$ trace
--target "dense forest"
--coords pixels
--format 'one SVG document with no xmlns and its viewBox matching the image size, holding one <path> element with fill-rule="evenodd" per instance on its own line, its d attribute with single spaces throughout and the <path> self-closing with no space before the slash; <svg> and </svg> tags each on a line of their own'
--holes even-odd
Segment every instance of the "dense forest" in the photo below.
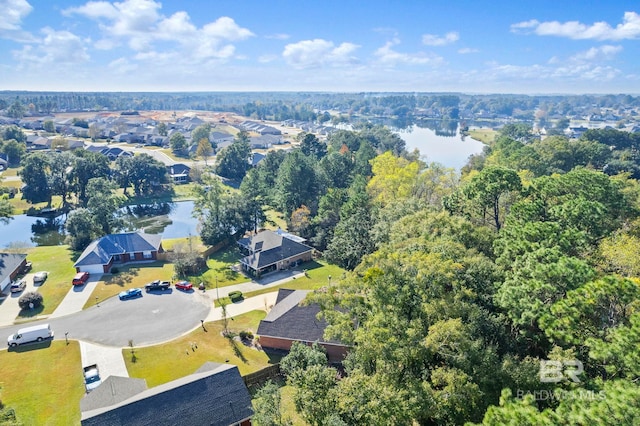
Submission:
<svg viewBox="0 0 640 426">
<path fill-rule="evenodd" d="M 382 127 L 368 126 L 330 136 L 325 146 L 310 135 L 292 153 L 273 152 L 244 178 L 240 187 L 243 197 L 282 211 L 287 216 L 290 230 L 305 237 L 331 261 L 349 270 L 340 280 L 314 295 L 330 325 L 326 336 L 351 345 L 351 351 L 341 367 L 330 366 L 319 347 L 295 346 L 281 364 L 293 393 L 293 402 L 299 414 L 312 425 L 441 425 L 474 424 L 499 425 L 582 424 L 623 425 L 640 424 L 640 280 L 640 187 L 635 179 L 639 140 L 616 130 L 588 132 L 577 141 L 557 136 L 546 140 L 532 139 L 526 125 L 507 125 L 493 145 L 469 162 L 462 175 L 436 164 L 426 164 L 404 150 L 403 142 Z M 279 388 L 270 384 L 257 393 L 258 424 L 288 424 L 279 409 Z M 621 173 L 617 165 L 626 160 L 629 166 Z"/>
<path fill-rule="evenodd" d="M 601 108 L 612 109 L 628 119 L 627 110 L 640 107 L 640 96 L 622 95 L 511 95 L 497 94 L 476 95 L 457 93 L 347 93 L 296 92 L 236 92 L 140 93 L 40 92 L 0 91 L 0 110 L 10 110 L 10 116 L 26 114 L 48 114 L 57 112 L 90 111 L 196 110 L 234 112 L 250 118 L 279 121 L 289 119 L 312 121 L 332 118 L 322 114 L 326 111 L 336 111 L 347 117 L 361 116 L 370 117 L 419 117 L 425 114 L 433 118 L 473 118 L 478 116 L 496 118 L 513 118 L 519 120 L 533 120 L 549 117 L 566 117 L 601 113 Z"/>
</svg>

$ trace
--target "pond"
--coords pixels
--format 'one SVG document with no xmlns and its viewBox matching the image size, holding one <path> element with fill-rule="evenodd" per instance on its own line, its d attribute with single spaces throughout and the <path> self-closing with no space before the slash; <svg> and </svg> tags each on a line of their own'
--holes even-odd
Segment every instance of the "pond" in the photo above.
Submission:
<svg viewBox="0 0 640 426">
<path fill-rule="evenodd" d="M 415 149 L 419 150 L 421 158 L 428 162 L 436 162 L 459 171 L 467 162 L 469 157 L 474 154 L 478 154 L 482 152 L 484 145 L 483 143 L 467 136 L 461 135 L 457 122 L 448 122 L 454 125 L 450 127 L 445 120 L 438 125 L 438 122 L 414 124 L 403 130 L 393 130 L 406 142 L 406 150 L 411 152 Z"/>
<path fill-rule="evenodd" d="M 161 233 L 164 239 L 187 237 L 199 234 L 198 221 L 192 214 L 194 204 L 192 200 L 172 203 L 159 203 L 154 205 L 130 206 L 123 208 L 125 226 L 126 230 L 143 230 L 149 233 Z M 45 218 L 23 215 L 16 215 L 6 224 L 0 222 L 0 248 L 15 248 L 63 244 L 65 239 L 64 230 L 65 215 L 58 216 L 53 218 Z"/>
</svg>

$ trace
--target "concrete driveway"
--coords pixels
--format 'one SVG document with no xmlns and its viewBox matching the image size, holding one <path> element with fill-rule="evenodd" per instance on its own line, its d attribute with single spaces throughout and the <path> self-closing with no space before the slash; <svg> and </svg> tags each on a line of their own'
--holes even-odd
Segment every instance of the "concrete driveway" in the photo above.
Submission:
<svg viewBox="0 0 640 426">
<path fill-rule="evenodd" d="M 0 326 L 13 324 L 21 309 L 18 304 L 19 298 L 24 294 L 31 291 L 38 291 L 38 288 L 42 285 L 46 285 L 46 281 L 44 283 L 33 284 L 33 273 L 30 273 L 24 276 L 27 286 L 21 293 L 10 293 L 10 286 L 5 291 L 6 296 L 0 304 Z"/>
<path fill-rule="evenodd" d="M 69 285 L 69 291 L 63 300 L 49 317 L 52 319 L 68 315 L 82 311 L 82 309 L 87 302 L 101 278 L 103 278 L 101 274 L 90 275 L 90 277 L 84 285 L 78 286 Z"/>
</svg>

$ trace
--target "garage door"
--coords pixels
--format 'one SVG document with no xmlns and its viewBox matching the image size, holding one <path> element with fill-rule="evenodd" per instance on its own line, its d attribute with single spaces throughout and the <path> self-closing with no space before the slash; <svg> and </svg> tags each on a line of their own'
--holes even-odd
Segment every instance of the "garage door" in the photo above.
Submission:
<svg viewBox="0 0 640 426">
<path fill-rule="evenodd" d="M 83 265 L 79 267 L 80 271 L 83 272 L 88 272 L 91 274 L 101 274 L 104 272 L 103 267 L 104 266 L 100 264 L 98 265 Z"/>
</svg>

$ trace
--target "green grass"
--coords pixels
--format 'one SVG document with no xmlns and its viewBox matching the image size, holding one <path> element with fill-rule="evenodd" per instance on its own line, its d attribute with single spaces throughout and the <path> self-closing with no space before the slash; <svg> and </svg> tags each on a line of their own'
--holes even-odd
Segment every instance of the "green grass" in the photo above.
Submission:
<svg viewBox="0 0 640 426">
<path fill-rule="evenodd" d="M 251 279 L 242 274 L 232 270 L 231 266 L 239 262 L 241 255 L 238 248 L 235 244 L 227 248 L 212 254 L 207 261 L 208 270 L 198 276 L 189 278 L 195 283 L 204 282 L 207 288 L 215 288 L 217 283 L 218 288 L 251 281 Z"/>
<path fill-rule="evenodd" d="M 493 143 L 498 133 L 495 130 L 482 128 L 483 129 L 475 129 L 469 131 L 469 136 L 474 139 L 482 142 L 486 144 L 490 144 Z"/>
<path fill-rule="evenodd" d="M 242 293 L 244 298 L 248 298 L 275 291 L 282 288 L 297 290 L 317 290 L 329 284 L 329 276 L 331 276 L 331 282 L 335 283 L 341 278 L 345 271 L 338 266 L 326 263 L 325 261 L 311 261 L 301 265 L 300 268 L 307 269 L 307 276 L 286 282 L 280 285 L 251 292 Z"/>
<path fill-rule="evenodd" d="M 136 264 L 120 266 L 122 265 L 115 266 L 120 270 L 117 274 L 108 274 L 103 276 L 103 280 L 99 282 L 83 308 L 83 310 L 95 304 L 96 300 L 101 301 L 116 295 L 126 289 L 137 287 L 142 287 L 149 282 L 158 279 L 171 281 L 174 273 L 173 264 L 158 261 L 151 263 Z"/>
<path fill-rule="evenodd" d="M 222 336 L 223 327 L 222 320 L 210 323 L 205 323 L 206 332 L 200 327 L 189 334 L 167 343 L 150 347 L 134 348 L 135 363 L 129 348 L 123 349 L 123 354 L 130 377 L 145 379 L 150 388 L 185 376 L 193 373 L 206 362 L 228 363 L 237 365 L 241 374 L 244 375 L 262 369 L 278 359 L 271 360 L 264 352 L 246 346 L 239 342 L 228 339 Z M 264 318 L 266 314 L 262 311 L 252 311 L 229 320 L 228 329 L 236 333 L 246 330 L 256 331 L 260 320 Z"/>
<path fill-rule="evenodd" d="M 79 403 L 84 394 L 79 345 L 76 341 L 70 341 L 68 346 L 64 341 L 53 341 L 19 348 L 14 351 L 0 350 L 0 364 L 2 368 L 0 397 L 3 404 L 14 409 L 17 417 L 25 426 L 38 425 L 80 425 L 80 410 Z"/>
<path fill-rule="evenodd" d="M 304 421 L 301 415 L 296 412 L 293 399 L 293 392 L 294 390 L 292 386 L 286 385 L 280 388 L 281 394 L 281 411 L 282 417 L 291 421 L 293 426 L 306 426 L 309 424 Z"/>
<path fill-rule="evenodd" d="M 1 173 L 0 172 L 0 176 L 9 177 L 16 176 L 18 175 L 18 171 L 22 169 L 19 167 L 9 167 Z"/>
<path fill-rule="evenodd" d="M 39 313 L 46 315 L 51 314 L 64 298 L 71 288 L 71 281 L 76 272 L 73 266 L 74 260 L 74 254 L 67 245 L 61 246 L 43 246 L 24 249 L 27 254 L 27 260 L 33 262 L 32 272 L 44 271 L 48 271 L 48 277 L 44 284 L 38 287 L 38 291 L 43 297 L 44 308 Z M 34 312 L 21 312 L 18 318 L 29 318 L 34 316 Z"/>
<path fill-rule="evenodd" d="M 199 252 L 203 252 L 207 247 L 202 242 L 199 236 L 192 236 L 190 242 L 188 237 L 169 239 L 162 239 L 162 246 L 165 250 L 170 251 L 176 249 L 190 249 Z"/>
<path fill-rule="evenodd" d="M 271 226 L 266 227 L 270 229 L 275 229 L 279 228 L 283 229 L 287 229 L 286 221 L 284 219 L 282 213 L 276 211 L 271 209 L 265 212 L 267 218 L 267 222 L 274 224 Z"/>
</svg>

